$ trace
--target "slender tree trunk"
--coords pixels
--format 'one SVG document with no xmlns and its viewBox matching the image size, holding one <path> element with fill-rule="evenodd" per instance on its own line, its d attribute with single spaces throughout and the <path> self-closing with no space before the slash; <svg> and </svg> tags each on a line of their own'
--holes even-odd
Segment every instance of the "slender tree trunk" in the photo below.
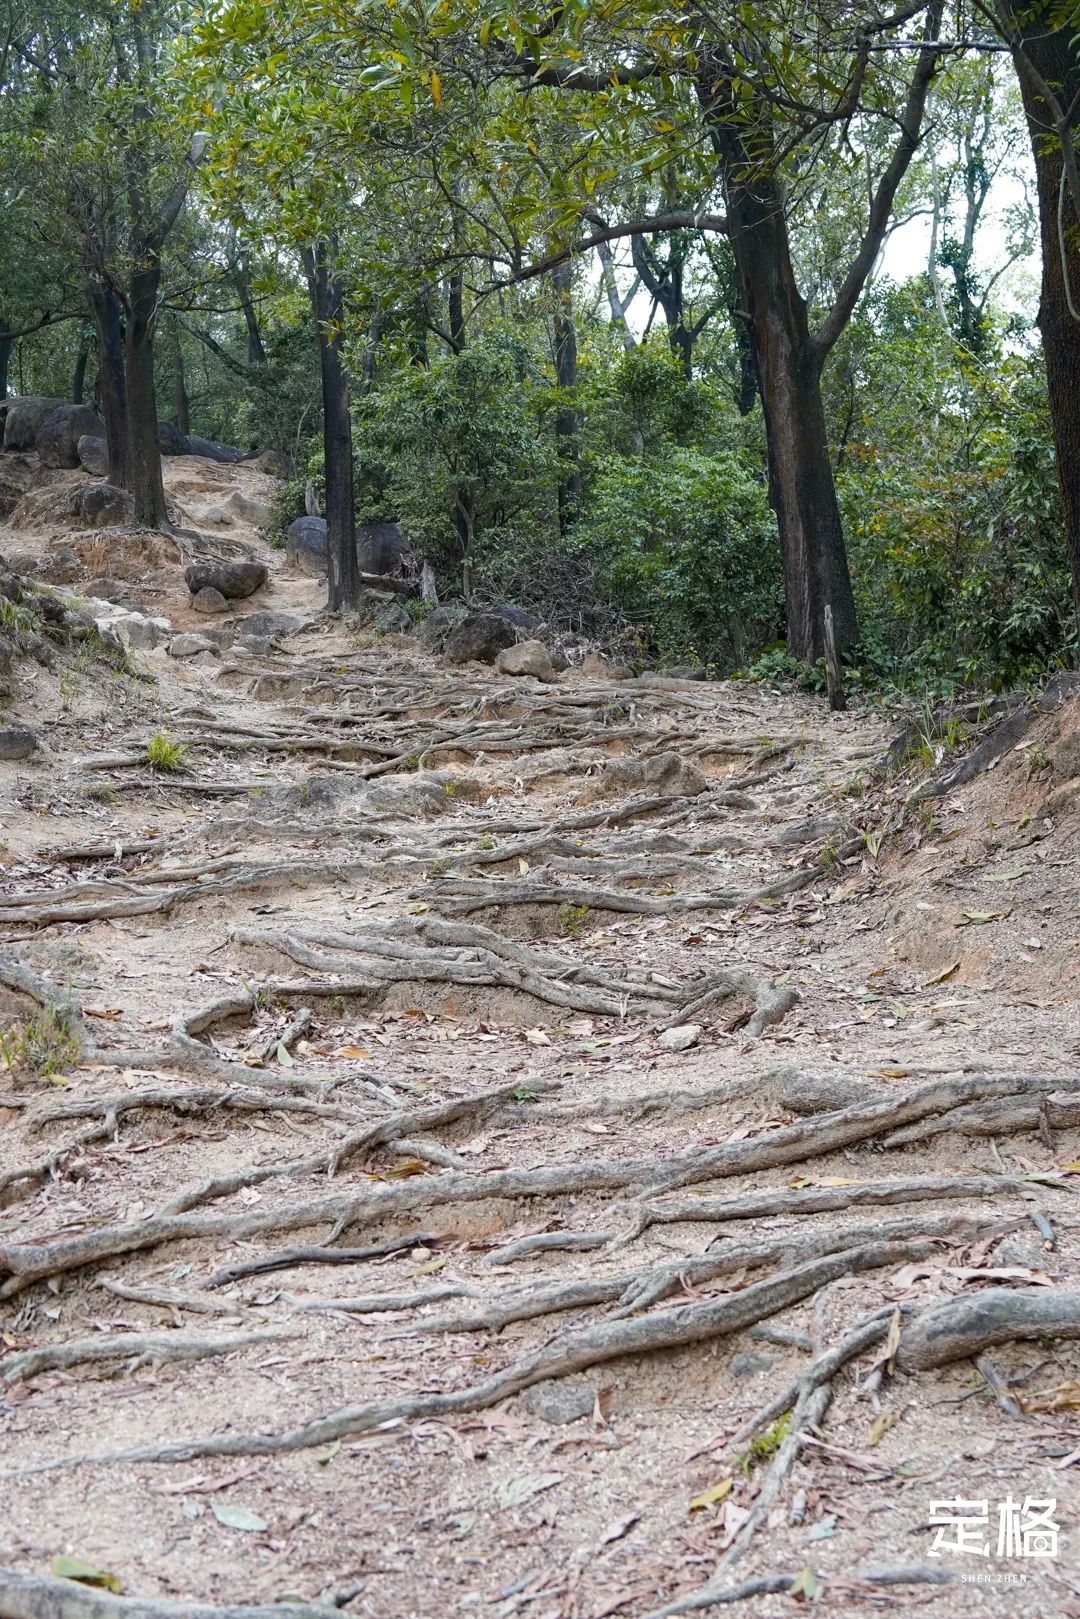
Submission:
<svg viewBox="0 0 1080 1619">
<path fill-rule="evenodd" d="M 178 429 L 185 434 L 190 433 L 190 403 L 187 387 L 183 351 L 179 325 L 175 318 L 169 323 L 169 357 L 172 375 L 172 386 L 175 422 Z"/>
<path fill-rule="evenodd" d="M 305 254 L 313 311 L 318 330 L 324 416 L 324 448 L 328 567 L 328 607 L 333 613 L 359 605 L 361 586 L 355 532 L 352 441 L 348 383 L 340 352 L 340 331 L 343 309 L 341 286 L 332 266 L 336 243 L 321 242 Z"/>
<path fill-rule="evenodd" d="M 128 474 L 126 486 L 133 496 L 135 522 L 150 527 L 165 527 L 168 522 L 163 484 L 154 369 L 154 346 L 160 279 L 160 261 L 155 254 L 142 254 L 130 280 L 128 316 L 124 350 L 128 416 Z"/>
<path fill-rule="evenodd" d="M 265 368 L 267 364 L 267 359 L 256 312 L 247 278 L 243 271 L 237 271 L 234 280 L 244 317 L 247 334 L 247 358 L 249 366 Z"/>
<path fill-rule="evenodd" d="M 597 245 L 597 253 L 600 260 L 602 281 L 608 301 L 612 324 L 617 328 L 625 350 L 631 355 L 636 351 L 637 344 L 628 322 L 626 311 L 633 293 L 624 298 L 620 294 L 612 251 L 608 242 Z"/>
<path fill-rule="evenodd" d="M 722 70 L 716 68 L 699 85 L 706 114 L 718 107 L 712 121 L 713 138 L 723 166 L 729 234 L 738 274 L 741 308 L 750 338 L 765 419 L 772 504 L 777 518 L 783 556 L 788 653 L 805 662 L 812 663 L 824 654 L 824 608 L 831 605 L 837 651 L 844 652 L 858 640 L 857 620 L 829 451 L 820 382 L 822 355 L 810 334 L 806 304 L 799 291 L 792 262 L 783 198 L 776 178 L 761 157 L 744 150 L 737 120 L 725 117 L 714 88 Z"/>
<path fill-rule="evenodd" d="M 72 380 L 71 395 L 72 404 L 83 405 L 85 394 L 85 380 L 91 342 L 90 335 L 84 331 L 80 339 Z"/>
<path fill-rule="evenodd" d="M 454 354 L 460 354 L 464 352 L 467 342 L 464 309 L 464 281 L 463 272 L 457 270 L 450 276 L 448 288 L 448 303 L 449 333 Z"/>
<path fill-rule="evenodd" d="M 7 398 L 8 388 L 8 376 L 10 360 L 14 341 L 10 336 L 0 337 L 0 402 Z"/>
<path fill-rule="evenodd" d="M 582 481 L 579 462 L 580 448 L 580 418 L 574 399 L 577 386 L 577 350 L 571 293 L 573 272 L 570 260 L 565 260 L 551 271 L 555 297 L 554 336 L 556 379 L 561 398 L 556 415 L 556 435 L 559 465 L 558 503 L 560 528 L 564 533 L 580 510 L 582 498 Z"/>
<path fill-rule="evenodd" d="M 119 301 L 113 288 L 95 282 L 90 289 L 91 309 L 96 329 L 101 413 L 105 425 L 109 460 L 109 482 L 120 487 L 127 487 L 128 435 L 127 392 L 124 364 L 124 352 Z"/>
<path fill-rule="evenodd" d="M 1038 190 L 1042 257 L 1041 299 L 1038 319 L 1047 374 L 1049 402 L 1075 609 L 1080 618 L 1080 331 L 1080 228 L 1072 188 L 1067 182 L 1062 140 L 1053 133 L 1056 120 L 1044 97 L 1048 88 L 1063 110 L 1080 106 L 1080 65 L 1071 40 L 1076 28 L 1067 25 L 1054 5 L 1045 0 L 1035 6 L 1010 4 L 1004 9 L 1020 36 L 1020 49 L 1014 53 L 1033 151 Z"/>
</svg>

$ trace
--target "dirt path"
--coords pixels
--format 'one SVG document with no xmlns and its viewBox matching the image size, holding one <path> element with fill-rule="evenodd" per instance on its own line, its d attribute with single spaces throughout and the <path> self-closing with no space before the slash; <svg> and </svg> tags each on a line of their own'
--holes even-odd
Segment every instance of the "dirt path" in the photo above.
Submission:
<svg viewBox="0 0 1080 1619">
<path fill-rule="evenodd" d="M 921 819 L 873 775 L 892 732 L 885 722 L 747 685 L 590 681 L 572 671 L 551 685 L 443 667 L 405 638 L 381 640 L 318 627 L 263 649 L 139 659 L 155 684 L 39 672 L 30 700 L 49 740 L 40 763 L 0 764 L 0 958 L 8 964 L 0 1026 L 24 1030 L 36 995 L 82 1006 L 63 1029 L 38 1028 L 58 1071 L 0 1081 L 0 1562 L 34 1573 L 65 1552 L 117 1573 L 129 1593 L 251 1603 L 298 1595 L 382 1619 L 491 1612 L 501 1619 L 642 1619 L 697 1591 L 782 1574 L 740 1610 L 781 1615 L 818 1582 L 827 1612 L 929 1607 L 936 1614 L 1080 1614 L 1080 1498 L 1076 1412 L 1008 1415 L 986 1379 L 1028 1374 L 1001 1403 L 1077 1382 L 1080 1352 L 1068 1342 L 1022 1343 L 938 1369 L 881 1368 L 910 1314 L 992 1283 L 1050 1295 L 1076 1286 L 1075 1125 L 1075 842 L 1022 840 L 1033 776 L 1010 778 L 1007 837 L 972 785 Z M 1000 1502 L 1054 1499 L 1057 1556 L 995 1556 Z M 991 1554 L 931 1557 L 935 1501 L 986 1500 Z M 187 774 L 154 774 L 144 744 L 164 726 L 184 748 Z M 279 574 L 271 607 L 312 608 L 318 587 Z"/>
</svg>

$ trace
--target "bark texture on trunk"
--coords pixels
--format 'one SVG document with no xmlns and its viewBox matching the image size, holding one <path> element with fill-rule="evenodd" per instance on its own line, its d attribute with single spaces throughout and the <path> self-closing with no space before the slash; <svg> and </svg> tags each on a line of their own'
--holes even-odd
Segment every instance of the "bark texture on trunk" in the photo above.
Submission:
<svg viewBox="0 0 1080 1619">
<path fill-rule="evenodd" d="M 186 376 L 179 324 L 174 318 L 170 323 L 170 357 L 175 422 L 178 429 L 185 434 L 190 433 L 190 404 L 186 381 Z"/>
<path fill-rule="evenodd" d="M 154 369 L 154 343 L 160 281 L 160 262 L 155 253 L 144 256 L 131 278 L 124 355 L 127 390 L 128 452 L 127 486 L 133 496 L 135 522 L 151 527 L 166 527 L 167 515 L 162 475 Z"/>
<path fill-rule="evenodd" d="M 569 259 L 552 269 L 552 283 L 555 295 L 554 336 L 556 379 L 562 399 L 556 412 L 556 435 L 559 466 L 558 502 L 560 528 L 565 531 L 580 511 L 582 496 L 582 478 L 580 468 L 580 416 L 574 400 L 577 383 L 577 349 L 571 290 L 573 271 Z"/>
<path fill-rule="evenodd" d="M 85 332 L 80 340 L 73 374 L 71 392 L 72 403 L 78 405 L 83 404 L 85 395 L 85 380 L 90 348 L 90 337 Z"/>
<path fill-rule="evenodd" d="M 1080 227 L 1072 188 L 1067 180 L 1062 140 L 1054 133 L 1056 120 L 1044 93 L 1049 89 L 1060 110 L 1080 106 L 1080 63 L 1071 44 L 1075 28 L 1062 25 L 1059 8 L 1046 4 L 1007 7 L 1020 40 L 1014 53 L 1034 157 L 1038 191 L 1042 257 L 1041 299 L 1038 320 L 1043 342 L 1049 401 L 1075 608 L 1080 619 Z"/>
<path fill-rule="evenodd" d="M 97 338 L 100 403 L 101 414 L 105 425 L 109 459 L 109 482 L 121 487 L 127 487 L 128 438 L 127 393 L 124 362 L 124 345 L 119 298 L 112 287 L 96 282 L 90 289 L 90 302 Z"/>
<path fill-rule="evenodd" d="M 235 283 L 244 318 L 247 336 L 247 359 L 249 366 L 256 368 L 266 368 L 267 359 L 256 312 L 252 298 L 247 277 L 243 271 L 236 271 Z"/>
<path fill-rule="evenodd" d="M 701 97 L 712 126 L 714 142 L 723 164 L 729 233 L 737 271 L 742 315 L 746 323 L 765 418 L 771 499 L 778 523 L 783 558 L 788 653 L 801 660 L 812 663 L 825 653 L 825 605 L 831 606 L 836 645 L 842 655 L 858 638 L 857 618 L 831 464 L 820 383 L 822 355 L 810 331 L 806 303 L 799 291 L 792 262 L 784 202 L 778 182 L 759 154 L 746 151 L 739 124 L 714 97 L 715 74 L 701 85 Z"/>
<path fill-rule="evenodd" d="M 306 253 L 306 265 L 318 335 L 324 415 L 324 448 L 328 567 L 328 608 L 335 612 L 359 605 L 361 585 L 356 544 L 353 481 L 353 459 L 348 381 L 340 353 L 340 331 L 343 309 L 343 297 L 340 282 L 334 271 L 334 243 L 320 243 Z"/>
</svg>

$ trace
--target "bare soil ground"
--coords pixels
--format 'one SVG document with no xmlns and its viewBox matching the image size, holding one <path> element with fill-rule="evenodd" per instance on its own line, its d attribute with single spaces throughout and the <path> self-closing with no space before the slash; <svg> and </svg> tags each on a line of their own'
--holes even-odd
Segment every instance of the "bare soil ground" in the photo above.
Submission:
<svg viewBox="0 0 1080 1619">
<path fill-rule="evenodd" d="M 602 1619 L 687 1611 L 700 1590 L 744 1589 L 740 1611 L 777 1616 L 816 1594 L 824 1611 L 1080 1616 L 1080 1344 L 1048 1332 L 935 1367 L 918 1345 L 920 1312 L 972 1298 L 1077 1299 L 1080 701 L 1044 714 L 994 768 L 940 798 L 908 803 L 915 774 L 879 770 L 896 723 L 745 684 L 587 679 L 573 669 L 551 684 L 444 666 L 411 637 L 381 638 L 316 618 L 322 592 L 239 522 L 205 518 L 231 491 L 266 499 L 258 471 L 176 461 L 168 476 L 190 523 L 249 545 L 272 566 L 271 585 L 236 611 L 299 610 L 313 625 L 262 652 L 137 656 L 137 678 L 74 654 L 23 668 L 10 713 L 43 728 L 41 753 L 0 767 L 0 1024 L 15 1060 L 0 1085 L 0 1563 L 31 1575 L 68 1553 L 115 1574 L 131 1595 L 233 1603 L 300 1598 L 378 1619 L 490 1614 L 502 1619 Z M 77 560 L 73 579 L 97 578 L 122 556 L 131 599 L 194 629 L 178 558 L 129 539 Z M 1000 1505 L 1054 1500 L 1056 1556 L 996 1555 Z M 932 1554 L 936 1502 L 986 1502 L 989 1554 Z M 0 553 L 71 553 L 71 534 L 0 529 Z M 184 774 L 154 772 L 144 746 L 163 727 L 185 748 Z"/>
</svg>

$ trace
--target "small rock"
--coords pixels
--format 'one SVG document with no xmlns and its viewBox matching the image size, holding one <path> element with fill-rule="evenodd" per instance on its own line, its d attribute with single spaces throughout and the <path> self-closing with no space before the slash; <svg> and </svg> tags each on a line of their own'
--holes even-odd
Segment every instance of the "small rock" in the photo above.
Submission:
<svg viewBox="0 0 1080 1619">
<path fill-rule="evenodd" d="M 776 1085 L 776 1100 L 782 1108 L 801 1116 L 816 1115 L 874 1101 L 881 1094 L 878 1087 L 842 1074 L 819 1074 L 807 1073 L 794 1064 L 784 1064 L 770 1072 L 765 1078 Z"/>
<path fill-rule="evenodd" d="M 304 629 L 306 621 L 302 617 L 284 612 L 267 610 L 249 613 L 236 620 L 236 635 L 248 638 L 264 638 L 290 635 Z"/>
<path fill-rule="evenodd" d="M 28 726 L 11 725 L 0 727 L 0 761 L 11 762 L 28 758 L 37 750 L 38 742 L 35 734 Z"/>
<path fill-rule="evenodd" d="M 149 618 L 137 613 L 130 613 L 113 620 L 111 626 L 114 634 L 125 650 L 151 651 L 170 636 L 172 627 L 168 620 L 161 618 Z"/>
<path fill-rule="evenodd" d="M 207 586 L 198 590 L 192 597 L 191 606 L 194 611 L 206 614 L 219 614 L 228 611 L 228 602 L 221 592 L 215 588 Z"/>
<path fill-rule="evenodd" d="M 696 1024 L 688 1024 L 673 1027 L 662 1032 L 657 1041 L 661 1048 L 668 1051 L 684 1051 L 694 1046 L 700 1038 L 703 1026 Z"/>
<path fill-rule="evenodd" d="M 527 640 L 505 649 L 497 656 L 496 667 L 502 673 L 514 676 L 528 675 L 543 680 L 552 680 L 554 673 L 551 657 L 546 646 L 538 640 Z"/>
<path fill-rule="evenodd" d="M 450 662 L 458 665 L 473 661 L 493 664 L 503 650 L 515 645 L 516 637 L 514 626 L 503 617 L 490 613 L 478 613 L 470 616 L 449 634 L 445 647 L 445 655 Z"/>
<path fill-rule="evenodd" d="M 382 635 L 407 632 L 412 627 L 412 621 L 404 603 L 394 602 L 384 608 L 375 618 L 372 626 L 375 632 Z"/>
<path fill-rule="evenodd" d="M 227 562 L 223 561 L 201 561 L 189 565 L 185 571 L 185 580 L 193 596 L 207 588 L 215 589 L 224 597 L 230 599 L 245 599 L 265 584 L 268 576 L 266 566 L 260 562 L 250 561 Z"/>
<path fill-rule="evenodd" d="M 421 640 L 429 647 L 437 649 L 443 645 L 451 633 L 463 623 L 468 616 L 468 610 L 461 603 L 451 602 L 435 608 L 422 622 L 418 633 Z"/>
<path fill-rule="evenodd" d="M 259 529 L 267 528 L 271 521 L 271 509 L 267 502 L 250 496 L 235 490 L 229 496 L 226 502 L 226 509 L 231 515 L 252 526 Z"/>
<path fill-rule="evenodd" d="M 731 1361 L 730 1368 L 733 1375 L 739 1378 L 745 1378 L 755 1376 L 772 1368 L 775 1362 L 773 1357 L 755 1352 L 746 1352 L 738 1355 Z"/>
<path fill-rule="evenodd" d="M 627 665 L 610 662 L 599 653 L 587 653 L 580 666 L 581 674 L 591 679 L 601 679 L 619 682 L 632 679 L 632 672 Z"/>
<path fill-rule="evenodd" d="M 1047 1262 L 1047 1252 L 1035 1241 L 1027 1241 L 1015 1236 L 1008 1236 L 1000 1242 L 995 1252 L 993 1263 L 1002 1266 L 1026 1268 L 1036 1270 L 1045 1270 Z"/>
<path fill-rule="evenodd" d="M 214 653 L 216 643 L 208 636 L 198 632 L 189 632 L 173 636 L 167 646 L 168 655 L 177 658 L 188 658 L 203 652 Z"/>
<path fill-rule="evenodd" d="M 591 1414 L 595 1405 L 595 1392 L 591 1387 L 559 1380 L 538 1384 L 524 1392 L 521 1398 L 521 1406 L 531 1414 L 554 1426 L 562 1426 Z"/>
</svg>

